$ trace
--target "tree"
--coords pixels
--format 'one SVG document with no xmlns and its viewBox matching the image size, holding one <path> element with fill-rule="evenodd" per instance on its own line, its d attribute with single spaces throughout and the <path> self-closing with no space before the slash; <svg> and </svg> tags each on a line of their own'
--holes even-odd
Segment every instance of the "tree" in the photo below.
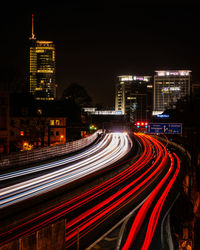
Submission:
<svg viewBox="0 0 200 250">
<path fill-rule="evenodd" d="M 80 85 L 77 83 L 71 83 L 63 92 L 62 99 L 67 100 L 65 99 L 69 100 L 71 99 L 73 101 L 78 105 L 81 106 L 86 106 L 91 104 L 92 100 L 90 96 L 88 94 L 84 87 Z"/>
</svg>

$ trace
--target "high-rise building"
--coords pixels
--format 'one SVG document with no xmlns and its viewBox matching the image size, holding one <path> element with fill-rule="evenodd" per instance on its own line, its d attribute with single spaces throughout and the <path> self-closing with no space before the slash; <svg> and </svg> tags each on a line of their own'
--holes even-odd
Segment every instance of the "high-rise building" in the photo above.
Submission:
<svg viewBox="0 0 200 250">
<path fill-rule="evenodd" d="M 152 112 L 152 96 L 153 86 L 150 81 L 151 77 L 149 76 L 140 76 L 128 75 L 124 75 L 122 76 L 118 76 L 118 81 L 116 85 L 115 100 L 115 110 L 120 112 L 121 110 L 122 114 L 126 115 L 128 119 L 130 122 L 134 122 L 138 120 L 147 120 L 149 119 Z"/>
<path fill-rule="evenodd" d="M 56 94 L 55 71 L 55 46 L 53 42 L 51 41 L 41 41 L 37 40 L 35 36 L 34 31 L 33 14 L 32 17 L 32 34 L 30 38 L 30 70 L 29 74 L 30 84 L 30 91 L 34 96 L 36 100 L 53 100 L 56 98 Z"/>
<path fill-rule="evenodd" d="M 153 106 L 153 115 L 155 115 L 163 113 L 166 109 L 175 108 L 175 103 L 176 105 L 177 100 L 185 96 L 190 95 L 190 89 L 191 71 L 189 70 L 169 70 L 167 71 L 161 70 L 157 71 L 155 71 L 154 80 L 154 85 Z"/>
</svg>

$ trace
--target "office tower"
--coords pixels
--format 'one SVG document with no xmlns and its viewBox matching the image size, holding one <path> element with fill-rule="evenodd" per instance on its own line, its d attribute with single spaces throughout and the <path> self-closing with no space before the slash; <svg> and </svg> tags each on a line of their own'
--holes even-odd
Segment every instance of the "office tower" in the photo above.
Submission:
<svg viewBox="0 0 200 250">
<path fill-rule="evenodd" d="M 55 70 L 55 46 L 53 42 L 51 41 L 41 41 L 36 39 L 34 32 L 34 18 L 32 14 L 32 34 L 30 38 L 30 91 L 34 96 L 36 100 L 54 100 L 56 97 Z"/>
<path fill-rule="evenodd" d="M 153 115 L 161 114 L 162 113 L 167 109 L 175 108 L 175 107 L 177 100 L 185 96 L 190 95 L 190 89 L 191 71 L 189 70 L 168 70 L 166 71 L 162 70 L 158 70 L 160 71 L 155 71 L 154 80 L 154 85 L 153 106 Z"/>
<path fill-rule="evenodd" d="M 122 113 L 123 114 L 127 116 L 127 118 L 130 122 L 134 122 L 138 120 L 143 120 L 145 121 L 149 119 L 152 111 L 152 93 L 153 87 L 150 81 L 151 77 L 149 76 L 140 76 L 128 75 L 124 75 L 122 76 L 118 76 L 118 81 L 116 85 L 115 100 L 115 110 L 117 111 L 121 111 Z"/>
</svg>

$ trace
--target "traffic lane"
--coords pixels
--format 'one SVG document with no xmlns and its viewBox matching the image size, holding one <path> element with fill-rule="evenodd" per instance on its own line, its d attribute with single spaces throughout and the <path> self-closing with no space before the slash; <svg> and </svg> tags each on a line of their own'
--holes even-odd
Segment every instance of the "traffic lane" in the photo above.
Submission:
<svg viewBox="0 0 200 250">
<path fill-rule="evenodd" d="M 143 201 L 155 187 L 160 180 L 161 179 L 157 179 L 157 182 L 152 182 L 151 185 L 148 185 L 148 188 L 144 188 L 142 192 L 135 194 L 135 196 L 132 196 L 130 200 L 123 204 L 123 208 L 121 205 L 117 207 L 117 211 L 115 210 L 112 214 L 108 214 L 109 218 L 105 216 L 99 221 L 98 221 L 94 224 L 95 230 L 91 230 L 94 229 L 92 226 L 90 226 L 85 237 L 84 239 L 83 235 L 86 234 L 85 230 L 82 234 L 80 226 L 80 247 L 84 248 L 88 246 L 88 239 L 90 239 L 92 244 L 96 239 L 97 238 L 105 232 L 111 227 L 116 224 L 119 220 L 126 216 L 126 214 L 133 210 L 139 203 Z M 77 224 L 74 229 L 75 234 L 74 235 L 74 239 L 66 239 L 67 249 L 71 247 L 72 250 L 75 246 L 73 245 L 70 246 L 70 244 L 76 244 L 76 230 L 79 226 Z M 93 217 L 93 219 L 96 219 L 96 213 Z M 87 219 L 88 223 L 90 221 L 91 223 L 90 219 Z M 102 210 L 98 211 L 98 212 L 102 213 Z M 68 229 L 68 225 L 67 224 L 66 229 Z M 84 223 L 84 221 L 81 222 Z"/>
<path fill-rule="evenodd" d="M 111 136 L 108 141 L 108 135 L 107 135 L 103 137 L 103 139 L 91 147 L 77 154 L 69 156 L 67 156 L 63 159 L 34 166 L 34 167 L 25 168 L 15 171 L 10 171 L 9 173 L 1 174 L 0 177 L 0 188 L 15 184 L 19 182 L 31 179 L 41 175 L 42 174 L 48 173 L 67 166 L 70 166 L 70 164 L 78 162 L 80 160 L 84 160 L 82 159 L 87 158 L 102 150 L 105 146 L 109 144 L 111 140 Z"/>
<path fill-rule="evenodd" d="M 115 181 L 117 177 L 118 176 L 114 176 L 112 181 L 115 182 Z M 109 180 L 102 184 L 103 185 L 105 185 L 105 183 L 109 183 L 110 181 L 110 179 L 107 179 Z M 98 187 L 100 191 L 102 187 L 100 184 L 100 188 L 99 186 L 95 187 L 98 189 Z M 141 161 L 137 160 L 136 163 L 137 161 L 137 163 Z M 117 174 L 120 176 L 122 173 Z M 36 220 L 39 219 L 38 217 Z M 78 199 L 80 198 L 78 197 L 77 197 Z M 90 193 L 89 191 L 88 193 Z M 145 157 L 145 154 L 144 155 Z M 47 223 L 48 223 L 48 222 L 47 221 Z M 44 225 L 44 224 L 43 223 L 43 225 Z"/>
<path fill-rule="evenodd" d="M 102 150 L 99 154 L 86 160 L 82 161 L 78 164 L 73 164 L 68 168 L 56 171 L 37 178 L 14 185 L 1 189 L 1 194 L 0 207 L 2 208 L 9 205 L 31 197 L 51 190 L 63 185 L 74 181 L 80 178 L 90 174 L 113 163 L 121 158 L 127 154 L 130 150 L 130 145 L 128 145 L 128 138 L 123 134 L 119 134 L 114 133 L 110 146 Z M 91 161 L 90 165 L 88 163 Z"/>
<path fill-rule="evenodd" d="M 163 221 L 170 212 L 171 209 L 180 191 L 180 176 L 182 171 L 182 167 L 180 159 L 177 154 L 174 155 L 176 155 L 174 159 L 175 160 L 175 164 L 178 166 L 176 170 L 178 174 L 178 175 L 172 184 L 172 185 L 168 194 L 167 195 L 166 199 L 164 200 L 164 204 L 161 211 L 158 221 L 158 224 L 155 230 L 149 249 L 159 249 L 159 247 L 163 247 L 162 248 L 166 245 L 162 245 L 165 243 L 162 240 L 164 236 L 163 234 L 162 236 L 163 230 L 162 231 Z M 181 169 L 180 167 L 181 165 Z M 179 174 L 178 172 L 179 170 Z"/>
<path fill-rule="evenodd" d="M 77 225 L 74 228 L 74 233 L 73 231 L 75 238 L 76 236 L 76 228 L 79 227 L 80 229 L 80 238 L 82 238 L 86 232 L 82 232 L 82 227 L 84 222 L 81 223 L 83 224 Z M 70 240 L 69 235 L 66 239 L 67 243 L 67 248 L 71 247 L 70 246 L 70 244 L 73 244 L 73 240 L 72 237 Z M 90 223 L 90 228 L 91 226 L 91 221 L 96 219 L 95 215 L 91 218 L 86 220 L 89 220 L 85 223 Z M 123 206 L 127 205 L 130 201 L 132 201 L 131 204 L 133 204 L 133 200 L 131 200 L 131 199 L 122 204 L 120 208 Z M 148 191 L 148 188 L 146 187 L 144 188 L 143 189 L 143 194 L 145 194 L 144 198 L 147 194 L 144 193 Z M 107 219 L 107 217 L 103 215 L 103 223 L 105 226 L 105 219 Z M 121 213 L 117 215 L 118 220 L 119 218 L 119 216 L 122 215 L 122 211 Z M 99 211 L 98 217 L 99 216 L 100 216 L 102 211 Z M 148 184 L 149 187 L 151 187 L 150 193 L 152 190 L 152 189 L 151 185 Z M 155 182 L 150 183 L 153 184 L 155 184 L 153 188 L 156 186 Z M 98 222 L 101 226 L 102 222 L 102 221 L 100 221 Z M 68 225 L 67 223 L 67 229 L 70 225 L 70 221 Z M 124 210 L 126 214 L 129 211 L 125 210 Z M 109 217 L 109 222 L 111 221 L 111 217 Z M 97 221 L 96 224 L 93 226 L 95 227 L 97 226 Z M 142 197 L 141 192 L 140 193 L 140 197 Z M 116 211 L 115 211 L 111 213 L 114 213 L 114 215 Z M 117 211 L 119 208 L 120 207 L 117 207 Z M 110 209 L 108 212 L 109 215 L 110 211 Z M 88 213 L 90 214 L 90 210 Z M 84 245 L 84 241 L 83 239 L 83 243 Z M 159 181 L 159 179 L 156 180 Z M 119 206 L 118 203 L 117 206 Z M 133 209 L 133 207 L 130 208 Z M 132 198 L 133 199 L 133 195 Z M 82 218 L 81 220 L 83 220 Z M 72 242 L 70 242 L 71 240 Z M 84 226 L 85 228 L 85 225 Z"/>
<path fill-rule="evenodd" d="M 4 176 L 8 174 L 15 173 L 20 176 L 20 172 L 26 170 L 27 170 L 27 174 L 28 173 L 30 169 L 30 172 L 37 172 L 38 168 L 38 167 L 43 166 L 48 168 L 48 164 L 58 162 L 59 165 L 64 159 L 64 161 L 69 158 L 72 158 L 72 162 L 74 157 L 75 157 L 80 154 L 81 156 L 85 151 L 85 153 L 88 152 L 94 148 L 99 143 L 105 138 L 105 134 L 101 134 L 93 143 L 77 151 L 72 152 L 62 156 L 55 156 L 55 157 L 48 160 L 42 160 L 41 162 L 31 163 L 25 166 L 20 166 L 7 169 L 1 169 L 1 175 Z M 3 178 L 1 178 L 1 181 L 3 181 Z M 55 166 L 56 168 L 56 165 Z"/>
<path fill-rule="evenodd" d="M 114 164 L 112 168 L 111 166 L 111 169 L 117 166 L 115 165 L 114 167 Z M 110 168 L 107 169 L 110 170 Z M 7 210 L 7 209 L 6 208 L 6 210 Z"/>
<path fill-rule="evenodd" d="M 127 237 L 123 243 L 123 250 L 132 248 L 137 249 L 149 249 L 150 244 L 155 231 L 156 227 L 162 207 L 169 192 L 179 172 L 181 166 L 173 167 L 173 159 L 172 163 L 167 173 L 163 179 L 145 202 L 135 217 L 132 223 L 129 224 L 130 228 L 129 229 L 129 233 Z M 161 249 L 160 241 L 157 238 L 154 245 L 151 249 Z"/>
</svg>

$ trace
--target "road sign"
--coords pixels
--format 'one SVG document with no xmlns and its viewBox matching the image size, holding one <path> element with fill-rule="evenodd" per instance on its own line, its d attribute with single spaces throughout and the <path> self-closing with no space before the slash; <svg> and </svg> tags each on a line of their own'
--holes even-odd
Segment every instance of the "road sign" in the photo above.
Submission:
<svg viewBox="0 0 200 250">
<path fill-rule="evenodd" d="M 148 133 L 157 134 L 182 134 L 182 124 L 180 123 L 149 123 L 148 126 L 147 131 Z"/>
</svg>

